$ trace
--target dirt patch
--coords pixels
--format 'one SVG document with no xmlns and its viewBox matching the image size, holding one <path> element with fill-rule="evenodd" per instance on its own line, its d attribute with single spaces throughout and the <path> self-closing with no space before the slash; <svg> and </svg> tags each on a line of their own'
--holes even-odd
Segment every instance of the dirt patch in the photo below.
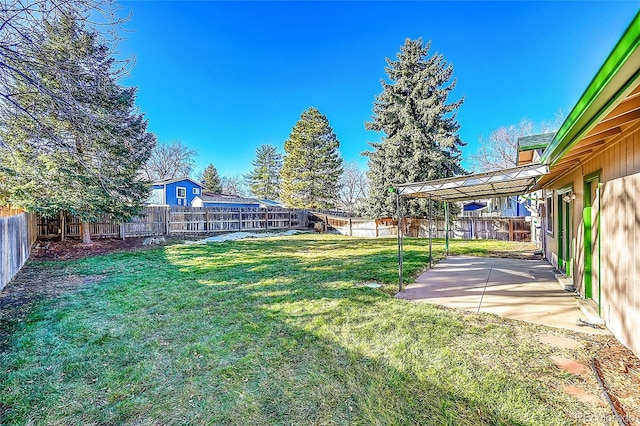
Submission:
<svg viewBox="0 0 640 426">
<path fill-rule="evenodd" d="M 572 385 L 563 387 L 563 391 L 575 397 L 582 402 L 589 405 L 593 405 L 606 406 L 606 403 L 599 396 L 589 393 L 583 389 Z"/>
<path fill-rule="evenodd" d="M 157 245 L 142 245 L 146 238 L 129 238 L 125 239 L 98 239 L 89 245 L 82 244 L 79 240 L 58 241 L 48 240 L 37 241 L 32 250 L 31 259 L 36 260 L 67 260 L 83 258 L 117 252 L 141 250 L 152 247 L 157 247 Z"/>
<path fill-rule="evenodd" d="M 538 338 L 539 341 L 550 346 L 562 349 L 578 349 L 582 347 L 581 343 L 573 339 L 552 334 L 544 334 Z"/>
<path fill-rule="evenodd" d="M 613 339 L 604 344 L 598 350 L 595 357 L 598 362 L 603 380 L 615 404 L 621 406 L 620 415 L 629 420 L 629 424 L 640 424 L 640 360 L 628 349 Z"/>
<path fill-rule="evenodd" d="M 571 374 L 578 375 L 585 375 L 589 371 L 585 365 L 577 361 L 570 359 L 557 356 L 552 356 L 551 358 L 554 363 L 561 369 Z"/>
<path fill-rule="evenodd" d="M 602 379 L 609 395 L 617 409 L 619 415 L 625 418 L 628 425 L 640 425 L 640 360 L 632 352 L 611 336 L 601 335 L 587 335 L 580 333 L 565 336 L 582 344 L 580 348 L 561 348 L 556 345 L 554 351 L 558 354 L 550 356 L 554 363 L 560 368 L 576 376 L 571 382 L 560 389 L 587 404 L 594 403 L 598 400 L 606 406 L 606 411 L 611 412 L 606 418 L 596 419 L 591 419 L 585 424 L 616 424 L 615 418 L 606 401 L 603 390 L 597 383 L 596 374 L 593 370 L 592 363 L 595 358 Z"/>
<path fill-rule="evenodd" d="M 513 244 L 512 248 L 508 250 L 489 250 L 482 256 L 487 257 L 491 257 L 515 259 L 530 260 L 539 260 L 543 258 L 542 254 L 533 242 L 518 242 Z"/>
</svg>

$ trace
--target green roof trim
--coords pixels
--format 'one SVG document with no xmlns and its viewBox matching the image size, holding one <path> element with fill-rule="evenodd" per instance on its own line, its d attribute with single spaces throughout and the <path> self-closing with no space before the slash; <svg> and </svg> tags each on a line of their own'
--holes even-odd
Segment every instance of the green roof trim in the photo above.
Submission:
<svg viewBox="0 0 640 426">
<path fill-rule="evenodd" d="M 520 137 L 517 142 L 518 152 L 527 151 L 537 149 L 543 149 L 547 147 L 551 142 L 555 136 L 555 132 L 550 132 L 552 133 L 547 133 Z"/>
<path fill-rule="evenodd" d="M 640 77 L 640 28 L 640 11 L 632 21 L 575 106 L 563 124 L 542 156 L 541 161 L 553 166 L 585 133 L 590 127 L 625 91 L 635 81 Z"/>
</svg>

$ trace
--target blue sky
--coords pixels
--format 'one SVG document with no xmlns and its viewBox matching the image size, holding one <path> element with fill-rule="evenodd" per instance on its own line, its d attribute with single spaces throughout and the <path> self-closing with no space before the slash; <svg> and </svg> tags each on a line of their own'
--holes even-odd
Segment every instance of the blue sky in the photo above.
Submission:
<svg viewBox="0 0 640 426">
<path fill-rule="evenodd" d="M 340 151 L 344 159 L 366 168 L 366 159 L 359 155 L 381 136 L 364 129 L 364 122 L 370 119 L 375 95 L 380 93 L 387 57 L 393 58 L 406 38 L 431 40 L 431 53 L 441 53 L 453 66 L 457 84 L 452 100 L 464 97 L 465 101 L 458 113 L 461 137 L 468 144 L 463 151 L 464 158 L 476 151 L 479 137 L 501 126 L 515 124 L 525 117 L 536 122 L 552 119 L 559 109 L 569 112 L 640 7 L 640 1 L 608 2 L 455 2 L 289 2 L 210 2 L 129 1 L 120 3 L 133 14 L 118 51 L 136 56 L 136 65 L 125 84 L 139 87 L 137 103 L 149 121 L 149 128 L 164 142 L 179 140 L 197 150 L 196 169 L 200 170 L 212 162 L 223 177 L 249 172 L 258 145 L 271 144 L 283 151 L 283 144 L 301 113 L 312 105 L 327 116 L 341 144 Z"/>
</svg>

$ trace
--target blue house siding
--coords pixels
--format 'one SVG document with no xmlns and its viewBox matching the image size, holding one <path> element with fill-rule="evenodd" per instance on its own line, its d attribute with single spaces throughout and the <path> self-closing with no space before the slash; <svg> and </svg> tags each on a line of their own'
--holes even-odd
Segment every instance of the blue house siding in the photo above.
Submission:
<svg viewBox="0 0 640 426">
<path fill-rule="evenodd" d="M 183 180 L 166 184 L 166 197 L 165 202 L 169 205 L 177 205 L 190 206 L 194 198 L 201 195 L 202 187 L 193 183 L 189 180 Z M 184 198 L 178 198 L 178 188 L 184 189 L 180 195 L 184 194 Z M 198 190 L 194 195 L 194 188 Z"/>
<path fill-rule="evenodd" d="M 182 179 L 175 181 L 170 181 L 165 183 L 157 182 L 152 186 L 152 194 L 148 202 L 155 204 L 162 204 L 172 206 L 191 206 L 194 198 L 202 195 L 202 185 L 190 179 Z"/>
</svg>

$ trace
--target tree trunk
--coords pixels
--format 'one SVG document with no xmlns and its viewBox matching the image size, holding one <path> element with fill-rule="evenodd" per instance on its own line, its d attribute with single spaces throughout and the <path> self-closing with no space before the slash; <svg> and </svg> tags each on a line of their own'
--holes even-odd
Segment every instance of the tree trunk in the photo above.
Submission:
<svg viewBox="0 0 640 426">
<path fill-rule="evenodd" d="M 81 224 L 82 236 L 82 240 L 83 244 L 91 244 L 92 242 L 90 232 L 90 226 L 89 222 L 85 221 L 82 221 Z"/>
</svg>

